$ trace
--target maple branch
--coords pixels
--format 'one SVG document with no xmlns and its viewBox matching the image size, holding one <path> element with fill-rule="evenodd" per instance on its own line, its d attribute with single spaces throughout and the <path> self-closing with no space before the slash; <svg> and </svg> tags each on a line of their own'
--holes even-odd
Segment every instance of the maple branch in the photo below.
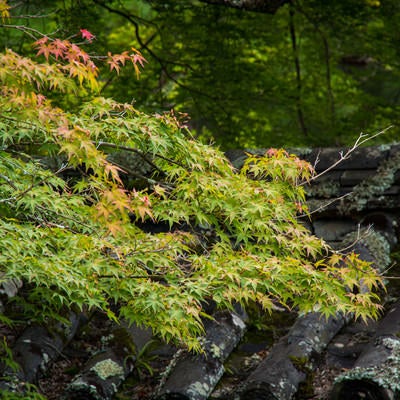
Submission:
<svg viewBox="0 0 400 400">
<path fill-rule="evenodd" d="M 165 187 L 169 187 L 166 183 L 159 181 L 157 181 L 130 169 L 113 161 L 111 163 L 116 166 L 124 172 L 146 182 L 151 186 L 153 186 L 157 184 Z"/>
<path fill-rule="evenodd" d="M 38 14 L 40 13 L 33 15 L 28 14 L 20 15 L 12 15 L 12 14 L 8 16 L 8 19 L 41 19 L 50 17 L 52 15 L 57 15 L 57 11 L 59 10 L 54 10 L 56 11 L 50 12 L 47 14 Z M 22 2 L 20 3 L 18 3 L 12 6 L 10 6 L 10 10 L 15 9 L 23 4 Z"/>
<path fill-rule="evenodd" d="M 118 75 L 114 74 L 110 74 L 109 77 L 103 85 L 101 89 L 100 88 L 100 93 L 104 93 L 103 92 L 113 81 Z M 145 44 L 147 49 L 147 47 L 156 37 L 158 33 L 155 33 L 147 39 Z M 141 49 L 142 51 L 142 48 Z"/>
<path fill-rule="evenodd" d="M 17 195 L 15 196 L 15 200 L 17 200 L 22 197 L 30 191 L 35 187 L 39 186 L 46 182 L 46 181 L 50 179 L 50 176 L 46 178 L 44 178 L 35 183 L 33 183 L 27 188 L 23 191 Z M 59 174 L 69 168 L 67 165 L 63 165 L 55 172 L 54 173 L 55 175 Z"/>
<path fill-rule="evenodd" d="M 43 211 L 48 212 L 49 212 L 64 219 L 67 219 L 73 222 L 86 228 L 98 237 L 100 237 L 100 236 L 99 232 L 92 227 L 68 215 L 62 214 L 53 210 L 52 210 L 40 205 L 35 206 Z M 72 231 L 70 227 L 68 229 Z"/>
<path fill-rule="evenodd" d="M 47 181 L 50 177 L 51 176 L 44 178 L 35 183 L 33 183 L 27 188 L 14 196 L 4 199 L 0 199 L 0 203 L 15 201 L 21 198 L 35 187 L 41 185 Z M 12 180 L 5 175 L 4 174 L 0 174 L 0 178 L 4 179 L 8 184 L 10 186 L 15 190 L 18 191 L 18 188 Z M 62 172 L 68 168 L 68 166 L 66 165 L 62 165 L 60 169 L 53 173 L 56 175 Z"/>
<path fill-rule="evenodd" d="M 156 249 L 146 250 L 135 250 L 128 253 L 127 254 L 126 256 L 141 255 L 147 254 L 162 253 L 171 250 L 173 250 L 173 247 L 169 246 L 164 246 Z M 147 268 L 147 267 L 144 263 L 142 266 Z"/>
<path fill-rule="evenodd" d="M 376 133 L 371 136 L 369 134 L 365 134 L 361 133 L 354 144 L 351 148 L 347 150 L 344 155 L 342 150 L 339 153 L 340 158 L 325 170 L 315 175 L 307 181 L 298 184 L 302 186 L 321 177 L 333 169 L 338 165 L 349 158 L 354 151 L 359 147 L 365 143 L 385 133 L 389 129 L 393 128 L 393 125 L 391 125 L 386 128 Z M 319 157 L 318 155 L 314 165 L 315 167 L 319 161 Z"/>
<path fill-rule="evenodd" d="M 343 195 L 334 199 L 328 201 L 314 210 L 308 213 L 304 213 L 300 215 L 299 215 L 295 218 L 303 218 L 308 217 L 313 214 L 317 213 L 323 210 L 330 205 L 336 202 L 341 200 L 350 195 L 351 195 L 351 193 L 347 193 Z"/>
<path fill-rule="evenodd" d="M 148 159 L 144 153 L 134 148 L 126 146 L 117 145 L 113 143 L 100 141 L 99 143 L 93 142 L 95 144 L 100 147 L 101 146 L 109 147 L 123 150 L 136 153 L 140 156 L 147 162 L 159 171 L 165 175 L 165 172 L 160 169 Z M 176 161 L 169 158 L 161 155 L 162 154 L 155 154 L 154 157 L 162 159 L 172 164 L 176 165 L 180 167 L 185 168 L 185 166 Z"/>
<path fill-rule="evenodd" d="M 136 149 L 131 147 L 118 145 L 113 143 L 100 141 L 99 143 L 93 142 L 92 143 L 96 145 L 97 148 L 101 147 L 105 147 L 114 148 L 118 150 L 122 150 L 134 153 L 138 155 L 146 162 L 164 176 L 165 176 L 165 172 L 162 170 L 155 164 L 142 152 Z"/>
<path fill-rule="evenodd" d="M 386 280 L 386 278 L 391 279 L 400 279 L 400 277 L 391 277 L 386 275 L 386 273 L 390 271 L 391 269 L 397 265 L 397 262 L 393 262 L 390 266 L 381 272 L 381 276 L 384 276 L 385 278 Z"/>
<path fill-rule="evenodd" d="M 343 248 L 334 251 L 334 253 L 340 254 L 344 254 L 347 251 L 353 247 L 361 240 L 367 237 L 371 234 L 372 225 L 370 225 L 365 229 L 364 233 L 361 233 L 361 226 L 362 225 L 358 224 L 357 229 L 357 234 L 355 239 L 350 244 Z"/>
<path fill-rule="evenodd" d="M 6 176 L 2 174 L 0 174 L 0 178 L 4 179 L 8 184 L 10 186 L 15 190 L 19 190 L 18 189 L 15 185 L 13 181 L 11 180 Z M 4 201 L 5 200 L 0 200 L 0 202 Z"/>
<path fill-rule="evenodd" d="M 384 275 L 384 279 L 393 280 L 400 280 L 400 277 L 394 276 L 389 276 L 382 274 L 383 277 Z"/>
<path fill-rule="evenodd" d="M 141 151 L 131 147 L 120 145 L 115 144 L 110 142 L 105 142 L 101 141 L 99 142 L 91 141 L 97 148 L 102 147 L 106 147 L 118 149 L 134 153 L 138 155 L 161 174 L 165 177 L 165 172 L 162 170 L 155 164 Z M 15 118 L 7 116 L 0 115 L 1 118 L 6 119 L 30 126 L 34 127 L 46 133 L 46 130 L 35 124 L 28 121 L 19 121 Z M 124 169 L 128 173 L 133 175 L 140 179 L 144 179 L 150 183 L 158 183 L 150 179 L 133 171 L 129 170 L 129 171 L 124 167 L 117 164 L 113 162 L 113 164 Z M 184 166 L 176 161 L 156 153 L 155 157 L 162 159 L 172 164 L 185 168 Z M 45 143 L 41 142 L 19 142 L 21 143 L 13 144 L 10 146 L 27 145 L 41 145 Z M 60 173 L 60 171 L 57 171 L 56 174 Z M 63 170 L 67 169 L 66 166 Z"/>
<path fill-rule="evenodd" d="M 16 25 L 4 24 L 0 24 L 0 27 L 12 29 L 16 29 L 21 31 L 26 34 L 30 37 L 34 39 L 35 41 L 37 40 L 37 36 L 36 36 L 32 33 L 36 33 L 39 37 L 44 37 L 48 36 L 44 34 L 36 29 L 28 27 L 24 25 Z M 56 32 L 51 33 L 51 35 L 52 35 L 58 31 L 54 31 Z"/>
<path fill-rule="evenodd" d="M 158 281 L 161 280 L 165 280 L 166 276 L 165 274 L 151 274 L 147 275 L 125 275 L 124 274 L 123 279 L 153 279 Z M 103 279 L 111 278 L 115 279 L 115 275 L 109 274 L 111 275 L 97 275 L 96 278 Z"/>
<path fill-rule="evenodd" d="M 28 121 L 21 121 L 14 117 L 9 116 L 2 114 L 0 114 L 0 118 L 3 119 L 9 120 L 15 122 L 16 122 L 19 124 L 23 124 L 34 127 L 44 132 L 46 132 L 47 131 L 43 128 L 32 122 Z"/>
</svg>

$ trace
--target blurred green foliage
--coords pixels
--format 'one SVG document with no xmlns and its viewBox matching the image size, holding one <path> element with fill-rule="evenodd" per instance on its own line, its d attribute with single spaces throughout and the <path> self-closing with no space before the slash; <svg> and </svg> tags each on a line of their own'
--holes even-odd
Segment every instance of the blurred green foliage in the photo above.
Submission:
<svg viewBox="0 0 400 400">
<path fill-rule="evenodd" d="M 132 70 L 125 70 L 117 77 L 104 69 L 102 77 L 102 95 L 110 96 L 121 102 L 137 102 L 144 111 L 159 112 L 173 108 L 190 115 L 189 125 L 198 137 L 207 142 L 216 142 L 222 149 L 261 146 L 322 146 L 353 143 L 361 132 L 373 133 L 390 125 L 397 125 L 400 115 L 399 43 L 398 25 L 400 5 L 396 0 L 378 1 L 372 0 L 306 1 L 296 0 L 284 5 L 273 15 L 210 5 L 197 0 L 136 0 L 26 1 L 14 2 L 19 14 L 35 16 L 17 22 L 45 32 L 59 30 L 59 36 L 73 35 L 83 27 L 97 36 L 91 49 L 99 54 L 123 48 L 136 47 L 148 60 L 140 81 L 135 80 Z M 28 50 L 29 37 L 11 31 L 1 38 L 2 44 L 18 51 Z M 400 130 L 396 128 L 377 140 L 396 141 Z"/>
</svg>

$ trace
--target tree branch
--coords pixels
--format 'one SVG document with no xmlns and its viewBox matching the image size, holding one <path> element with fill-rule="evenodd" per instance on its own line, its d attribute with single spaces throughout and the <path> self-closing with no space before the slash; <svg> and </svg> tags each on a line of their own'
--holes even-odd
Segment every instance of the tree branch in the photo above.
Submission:
<svg viewBox="0 0 400 400">
<path fill-rule="evenodd" d="M 371 136 L 370 135 L 361 133 L 356 141 L 352 147 L 345 152 L 347 153 L 339 152 L 339 159 L 329 167 L 323 171 L 316 175 L 315 175 L 308 181 L 300 183 L 299 186 L 307 184 L 310 182 L 320 178 L 322 176 L 333 169 L 339 164 L 348 159 L 355 150 L 363 144 L 385 133 L 385 132 L 390 129 L 394 126 L 390 126 L 376 133 Z M 318 161 L 318 157 L 314 164 L 314 168 Z"/>
<path fill-rule="evenodd" d="M 11 29 L 15 29 L 23 32 L 36 41 L 37 39 L 38 41 L 38 37 L 42 37 L 49 36 L 54 34 L 54 32 L 48 35 L 46 35 L 35 29 L 24 25 L 16 25 L 4 24 L 0 24 L 0 27 L 5 28 Z"/>
<path fill-rule="evenodd" d="M 97 146 L 96 147 L 96 148 L 105 147 L 114 148 L 118 150 L 121 150 L 135 153 L 139 156 L 147 163 L 153 168 L 163 175 L 165 176 L 165 172 L 163 171 L 156 165 L 142 152 L 134 148 L 126 146 L 122 146 L 114 143 L 106 142 L 101 141 L 97 143 L 93 141 L 92 143 Z"/>
<path fill-rule="evenodd" d="M 264 13 L 275 14 L 278 9 L 285 4 L 289 2 L 289 0 L 200 0 L 200 1 L 208 4 L 224 6 L 243 10 L 247 11 L 251 11 L 260 13 Z"/>
</svg>

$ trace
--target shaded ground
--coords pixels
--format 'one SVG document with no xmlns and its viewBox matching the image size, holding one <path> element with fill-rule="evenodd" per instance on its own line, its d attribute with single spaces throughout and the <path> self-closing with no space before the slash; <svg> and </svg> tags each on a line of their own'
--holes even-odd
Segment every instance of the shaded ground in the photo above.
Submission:
<svg viewBox="0 0 400 400">
<path fill-rule="evenodd" d="M 365 344 L 374 332 L 375 322 L 369 324 L 355 323 L 350 325 L 344 329 L 335 338 L 317 362 L 318 367 L 310 374 L 311 379 L 302 386 L 296 398 L 297 400 L 312 399 L 327 400 L 334 378 L 346 368 L 350 368 Z M 57 362 L 55 362 L 38 383 L 41 392 L 50 400 L 59 400 L 64 388 L 80 370 L 91 355 L 102 348 L 101 344 L 107 336 L 110 328 L 104 318 L 95 318 L 89 324 L 66 349 Z M 286 320 L 287 326 L 278 326 L 274 329 L 259 331 L 252 329 L 248 332 L 236 351 L 232 354 L 225 365 L 226 373 L 213 393 L 210 399 L 234 399 L 235 395 L 241 384 L 254 369 L 262 359 L 268 355 L 268 349 L 275 340 L 285 333 L 293 320 L 292 316 L 287 316 Z M 138 361 L 136 370 L 120 390 L 114 399 L 150 400 L 157 389 L 162 378 L 162 374 L 172 357 L 176 349 L 156 343 L 149 346 L 149 351 L 143 353 Z"/>
<path fill-rule="evenodd" d="M 235 399 L 235 395 L 246 378 L 251 373 L 261 360 L 268 355 L 268 350 L 275 341 L 285 334 L 293 322 L 295 315 L 277 311 L 272 317 L 259 317 L 254 325 L 250 327 L 241 343 L 229 358 L 225 365 L 226 372 L 224 376 L 210 398 L 215 400 L 230 399 Z M 309 381 L 303 384 L 295 399 L 299 400 L 312 399 L 327 400 L 335 377 L 348 368 L 351 368 L 360 353 L 374 333 L 377 323 L 371 320 L 369 323 L 355 322 L 348 325 L 336 336 L 316 362 L 317 368 L 311 372 Z M 38 383 L 40 391 L 50 400 L 58 400 L 66 386 L 80 370 L 91 355 L 102 350 L 111 327 L 110 322 L 97 314 L 68 346 L 60 357 L 43 376 Z M 146 350 L 139 356 L 136 369 L 120 390 L 114 399 L 150 400 L 160 384 L 164 371 L 176 350 L 175 348 L 153 341 L 146 346 Z M 388 307 L 399 296 L 399 280 L 392 280 L 384 297 Z M 19 332 L 4 332 L 12 340 Z M 392 275 L 396 275 L 398 271 L 392 269 Z"/>
</svg>

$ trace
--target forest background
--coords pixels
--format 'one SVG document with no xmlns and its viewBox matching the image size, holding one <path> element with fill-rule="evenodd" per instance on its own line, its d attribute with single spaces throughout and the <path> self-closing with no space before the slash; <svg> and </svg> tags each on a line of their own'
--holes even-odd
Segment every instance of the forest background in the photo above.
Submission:
<svg viewBox="0 0 400 400">
<path fill-rule="evenodd" d="M 315 1 L 144 1 L 31 1 L 15 2 L 0 0 L 1 36 L 0 81 L 3 95 L 0 99 L 1 135 L 0 179 L 2 238 L 0 249 L 4 278 L 24 278 L 33 285 L 22 298 L 42 317 L 36 306 L 62 309 L 66 305 L 99 307 L 115 318 L 108 306 L 111 297 L 125 305 L 119 313 L 139 323 L 150 326 L 165 338 L 183 339 L 189 346 L 198 347 L 196 335 L 202 330 L 203 300 L 211 298 L 220 306 L 230 307 L 233 300 L 259 302 L 267 309 L 272 307 L 271 295 L 287 306 L 307 311 L 317 306 L 324 314 L 331 314 L 342 301 L 344 310 L 363 317 L 378 312 L 374 294 L 349 296 L 344 287 L 358 285 L 360 281 L 336 268 L 342 259 L 335 253 L 323 267 L 318 258 L 326 256 L 324 243 L 311 236 L 298 219 L 298 214 L 307 213 L 303 184 L 315 178 L 312 166 L 285 152 L 271 149 L 262 158 L 250 157 L 241 172 L 235 171 L 217 148 L 320 146 L 354 143 L 362 131 L 373 134 L 374 140 L 395 140 L 398 127 L 383 135 L 374 134 L 390 125 L 396 126 L 399 111 L 397 21 L 400 11 L 398 2 L 361 0 L 327 2 Z M 171 231 L 152 235 L 140 226 L 145 220 L 167 225 Z M 372 272 L 361 260 L 348 259 L 355 274 Z M 212 240 L 199 246 L 194 244 L 202 230 L 211 230 Z M 380 278 L 372 273 L 370 287 L 379 285 Z M 139 170 L 129 165 L 136 153 Z"/>
<path fill-rule="evenodd" d="M 105 54 L 132 47 L 138 49 L 148 61 L 139 81 L 134 78 L 128 69 L 120 71 L 119 76 L 103 69 L 101 94 L 122 102 L 137 104 L 145 112 L 158 112 L 173 109 L 190 115 L 189 126 L 198 138 L 205 142 L 215 142 L 224 150 L 231 148 L 258 147 L 351 145 L 361 132 L 373 133 L 390 125 L 396 126 L 380 140 L 385 142 L 398 139 L 398 121 L 400 117 L 399 32 L 400 4 L 394 0 L 385 1 L 369 0 L 267 2 L 277 4 L 269 14 L 259 7 L 251 11 L 197 1 L 170 0 L 166 1 L 127 0 L 121 1 L 82 0 L 77 2 L 69 1 L 25 1 L 17 12 L 33 18 L 12 22 L 45 32 L 56 31 L 60 37 L 85 28 L 96 36 L 90 48 L 91 53 Z M 21 31 L 5 30 L 0 39 L 2 47 L 9 47 L 24 53 L 32 52 L 31 39 Z"/>
<path fill-rule="evenodd" d="M 384 2 L 361 0 L 326 2 L 247 1 L 242 3 L 255 6 L 252 11 L 226 6 L 242 4 L 236 1 L 10 1 L 0 0 L 1 31 L 0 76 L 0 257 L 1 283 L 11 279 L 24 284 L 13 304 L 4 302 L 0 322 L 10 325 L 31 319 L 49 325 L 50 320 L 66 319 L 67 311 L 100 310 L 113 319 L 123 318 L 150 327 L 161 337 L 200 351 L 199 334 L 203 333 L 203 318 L 208 316 L 205 304 L 214 303 L 221 308 L 255 302 L 271 312 L 275 302 L 305 312 L 317 310 L 328 316 L 340 310 L 362 318 L 379 315 L 379 297 L 375 292 L 358 290 L 361 283 L 370 289 L 382 287 L 381 276 L 358 257 L 330 251 L 323 241 L 311 235 L 300 219 L 308 216 L 304 186 L 316 177 L 312 166 L 278 147 L 353 144 L 363 131 L 382 141 L 396 140 L 399 105 L 397 23 L 400 7 L 395 0 Z M 239 172 L 217 148 L 273 147 L 262 156 L 249 157 Z M 373 135 L 390 125 L 395 127 L 384 135 Z M 160 229 L 147 231 L 146 222 Z"/>
</svg>

